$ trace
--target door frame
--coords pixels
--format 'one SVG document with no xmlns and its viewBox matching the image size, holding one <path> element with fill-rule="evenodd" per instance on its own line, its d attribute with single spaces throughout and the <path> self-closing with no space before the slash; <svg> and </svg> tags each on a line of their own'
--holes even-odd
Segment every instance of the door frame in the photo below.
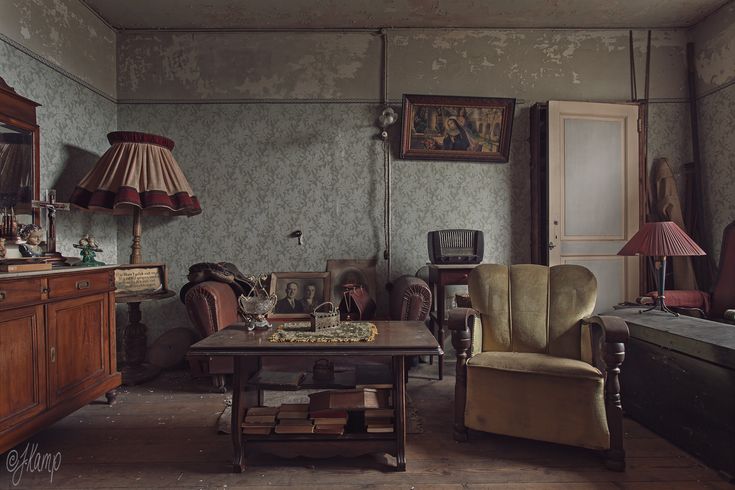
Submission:
<svg viewBox="0 0 735 490">
<path fill-rule="evenodd" d="M 530 252 L 531 262 L 542 265 L 549 265 L 548 247 L 549 211 L 548 193 L 549 147 L 548 129 L 549 119 L 548 102 L 534 104 L 531 108 L 530 142 L 531 154 L 530 168 L 531 212 L 531 223 Z M 645 223 L 648 212 L 647 146 L 648 142 L 648 103 L 644 101 L 638 102 L 604 101 L 584 101 L 596 103 L 607 103 L 638 106 L 638 146 L 639 170 L 638 174 L 639 188 L 639 228 Z M 640 257 L 639 294 L 650 290 L 646 265 L 645 257 Z"/>
</svg>

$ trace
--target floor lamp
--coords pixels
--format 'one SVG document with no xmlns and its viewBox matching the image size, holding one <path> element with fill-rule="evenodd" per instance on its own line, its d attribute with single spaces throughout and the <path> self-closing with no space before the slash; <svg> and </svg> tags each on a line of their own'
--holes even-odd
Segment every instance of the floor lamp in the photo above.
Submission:
<svg viewBox="0 0 735 490">
<path fill-rule="evenodd" d="M 678 313 L 671 311 L 665 304 L 665 281 L 667 256 L 690 256 L 705 255 L 705 252 L 677 225 L 671 221 L 646 223 L 626 244 L 618 253 L 618 255 L 627 256 L 639 255 L 656 257 L 654 264 L 657 275 L 657 295 L 654 305 L 646 310 L 642 310 L 641 313 L 656 309 L 678 316 Z"/>
<path fill-rule="evenodd" d="M 119 131 L 107 134 L 111 146 L 73 191 L 70 201 L 73 206 L 84 209 L 133 216 L 133 238 L 130 264 L 142 264 L 141 241 L 142 229 L 141 218 L 142 214 L 194 216 L 201 213 L 201 206 L 173 156 L 174 141 L 161 136 L 139 132 Z M 156 368 L 144 364 L 147 348 L 146 327 L 141 322 L 140 301 L 132 301 L 128 303 L 130 324 L 123 330 L 123 350 L 125 357 L 125 365 L 122 372 L 124 384 L 136 384 L 159 374 Z"/>
</svg>

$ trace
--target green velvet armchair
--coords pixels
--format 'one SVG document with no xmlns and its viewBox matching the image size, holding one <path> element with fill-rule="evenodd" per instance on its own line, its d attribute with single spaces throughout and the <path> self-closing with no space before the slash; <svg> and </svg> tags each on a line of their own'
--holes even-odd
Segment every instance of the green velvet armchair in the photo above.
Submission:
<svg viewBox="0 0 735 490">
<path fill-rule="evenodd" d="M 607 468 L 622 471 L 625 466 L 619 374 L 629 334 L 626 323 L 615 316 L 591 316 L 596 301 L 597 285 L 594 275 L 586 268 L 576 265 L 547 266 L 480 264 L 467 278 L 473 309 L 459 308 L 450 311 L 449 324 L 452 334 L 452 342 L 457 354 L 454 427 L 455 439 L 466 441 L 468 429 L 602 450 Z"/>
</svg>

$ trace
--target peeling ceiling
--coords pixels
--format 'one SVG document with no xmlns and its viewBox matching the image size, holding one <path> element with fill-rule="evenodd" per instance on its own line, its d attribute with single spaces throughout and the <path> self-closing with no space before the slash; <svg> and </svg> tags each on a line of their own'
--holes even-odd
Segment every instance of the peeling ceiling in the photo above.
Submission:
<svg viewBox="0 0 735 490">
<path fill-rule="evenodd" d="M 80 0 L 109 24 L 120 29 L 375 29 L 383 27 L 406 28 L 416 27 L 433 28 L 455 27 L 478 28 L 660 28 L 687 27 L 695 24 L 731 0 L 268 0 Z"/>
</svg>

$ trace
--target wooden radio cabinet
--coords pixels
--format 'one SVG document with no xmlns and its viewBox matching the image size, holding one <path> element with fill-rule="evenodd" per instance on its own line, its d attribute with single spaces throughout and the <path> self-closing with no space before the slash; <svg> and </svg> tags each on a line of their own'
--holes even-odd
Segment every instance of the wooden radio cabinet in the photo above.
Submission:
<svg viewBox="0 0 735 490">
<path fill-rule="evenodd" d="M 116 367 L 114 267 L 82 268 L 11 274 L 0 274 L 0 455 L 40 430 L 103 395 L 111 404 L 122 381 Z"/>
</svg>

